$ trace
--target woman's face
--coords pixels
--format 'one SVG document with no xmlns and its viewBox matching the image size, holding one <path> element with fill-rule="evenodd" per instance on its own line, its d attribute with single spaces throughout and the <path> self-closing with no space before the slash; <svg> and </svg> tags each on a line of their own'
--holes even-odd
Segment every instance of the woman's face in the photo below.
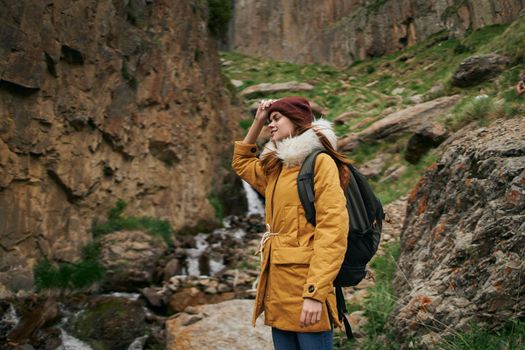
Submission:
<svg viewBox="0 0 525 350">
<path fill-rule="evenodd" d="M 289 137 L 294 136 L 296 131 L 295 126 L 291 121 L 291 120 L 282 114 L 278 112 L 273 112 L 269 118 L 270 123 L 268 126 L 269 130 L 270 128 L 271 138 L 272 141 L 279 141 L 285 138 Z"/>
</svg>

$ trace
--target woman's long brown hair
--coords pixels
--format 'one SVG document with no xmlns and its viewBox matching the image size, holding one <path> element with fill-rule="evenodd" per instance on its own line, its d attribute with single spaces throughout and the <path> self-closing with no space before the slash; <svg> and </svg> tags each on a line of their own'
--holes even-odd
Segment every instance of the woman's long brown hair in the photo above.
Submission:
<svg viewBox="0 0 525 350">
<path fill-rule="evenodd" d="M 350 176 L 350 171 L 347 165 L 352 162 L 345 155 L 335 150 L 325 135 L 314 127 L 311 126 L 307 127 L 301 127 L 294 124 L 296 127 L 296 136 L 300 135 L 309 129 L 313 129 L 313 130 L 321 142 L 326 151 L 332 158 L 335 162 L 338 168 L 340 183 L 341 186 L 344 190 L 348 184 Z M 262 167 L 267 175 L 273 174 L 279 172 L 282 168 L 282 161 L 276 155 L 275 150 L 263 156 L 261 160 Z"/>
</svg>

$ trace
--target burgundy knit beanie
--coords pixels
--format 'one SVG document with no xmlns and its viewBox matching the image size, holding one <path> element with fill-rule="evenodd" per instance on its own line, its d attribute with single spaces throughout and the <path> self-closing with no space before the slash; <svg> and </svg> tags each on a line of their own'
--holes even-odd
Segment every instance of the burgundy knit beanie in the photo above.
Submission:
<svg viewBox="0 0 525 350">
<path fill-rule="evenodd" d="M 278 100 L 272 103 L 268 111 L 268 116 L 270 116 L 272 112 L 279 112 L 288 118 L 293 122 L 298 125 L 302 127 L 306 127 L 310 126 L 313 120 L 313 116 L 311 108 L 308 100 L 303 97 L 299 96 L 290 96 Z"/>
</svg>

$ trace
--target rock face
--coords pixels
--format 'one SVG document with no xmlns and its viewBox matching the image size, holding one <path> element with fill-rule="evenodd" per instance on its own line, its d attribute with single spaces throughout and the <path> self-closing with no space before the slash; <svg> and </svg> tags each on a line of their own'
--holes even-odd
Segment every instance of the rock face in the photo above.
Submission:
<svg viewBox="0 0 525 350">
<path fill-rule="evenodd" d="M 73 261 L 79 257 L 80 250 L 90 239 L 90 227 L 93 219 L 103 217 L 119 198 L 128 203 L 127 214 L 152 216 L 168 220 L 175 229 L 215 221 L 215 212 L 208 199 L 220 192 L 227 169 L 223 167 L 240 118 L 240 108 L 231 105 L 230 93 L 224 88 L 216 44 L 207 33 L 207 8 L 184 1 L 155 1 L 97 2 L 82 0 L 72 5 L 66 0 L 46 1 L 26 0 L 3 6 L 0 16 L 3 27 L 0 43 L 0 289 L 18 290 L 32 288 L 32 267 L 38 258 L 45 257 L 51 260 Z"/>
<path fill-rule="evenodd" d="M 234 5 L 234 17 L 230 26 L 229 46 L 231 50 L 264 57 L 301 63 L 321 63 L 344 66 L 354 61 L 377 56 L 403 49 L 442 30 L 448 30 L 455 34 L 461 35 L 467 31 L 493 24 L 509 23 L 518 17 L 519 11 L 525 7 L 523 0 L 467 0 L 463 1 L 441 0 L 351 0 L 299 1 L 276 0 L 235 0 Z"/>
<path fill-rule="evenodd" d="M 400 299 L 390 317 L 389 324 L 402 340 L 421 338 L 424 348 L 435 348 L 435 343 L 443 336 L 468 327 L 470 322 L 495 328 L 501 327 L 509 319 L 523 317 L 525 313 L 524 285 L 525 271 L 525 146 L 525 118 L 518 118 L 510 120 L 494 122 L 491 126 L 473 131 L 451 143 L 437 164 L 429 168 L 411 194 L 408 202 L 407 215 L 401 234 L 401 255 L 394 285 Z"/>
<path fill-rule="evenodd" d="M 167 349 L 171 350 L 194 349 L 247 349 L 260 350 L 273 348 L 271 337 L 271 328 L 263 325 L 260 319 L 254 329 L 251 324 L 251 319 L 253 300 L 232 300 L 213 305 L 205 305 L 197 307 L 189 313 L 182 313 L 166 321 L 167 339 Z"/>
</svg>

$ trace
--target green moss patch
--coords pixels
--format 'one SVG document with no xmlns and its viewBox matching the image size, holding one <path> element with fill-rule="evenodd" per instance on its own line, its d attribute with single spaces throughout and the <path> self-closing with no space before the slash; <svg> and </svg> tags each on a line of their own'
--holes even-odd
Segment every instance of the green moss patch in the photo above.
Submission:
<svg viewBox="0 0 525 350">
<path fill-rule="evenodd" d="M 173 235 L 174 231 L 168 221 L 150 217 L 123 216 L 123 212 L 126 207 L 126 203 L 119 199 L 114 207 L 108 213 L 106 222 L 102 223 L 95 219 L 92 226 L 92 233 L 95 238 L 112 232 L 123 230 L 143 230 L 155 237 L 162 238 L 170 247 L 173 243 Z"/>
</svg>

